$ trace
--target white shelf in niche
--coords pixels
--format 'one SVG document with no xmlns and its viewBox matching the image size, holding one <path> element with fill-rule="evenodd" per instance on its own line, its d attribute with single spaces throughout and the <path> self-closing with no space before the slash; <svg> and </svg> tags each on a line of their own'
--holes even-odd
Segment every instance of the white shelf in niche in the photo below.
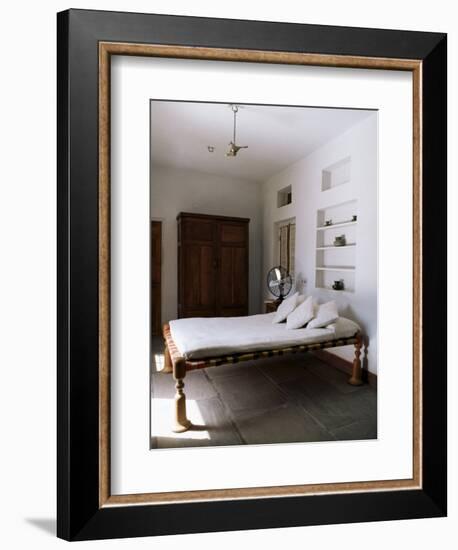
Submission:
<svg viewBox="0 0 458 550">
<path fill-rule="evenodd" d="M 316 227 L 315 288 L 334 292 L 355 293 L 356 271 L 357 229 L 358 220 L 352 220 L 353 216 L 357 216 L 358 212 L 357 208 L 358 202 L 355 198 L 346 201 L 325 206 L 317 210 Z M 344 290 L 338 290 L 331 288 L 337 281 L 343 281 Z M 336 245 L 336 238 L 342 236 L 346 239 L 345 244 L 340 246 Z M 331 221 L 330 225 L 326 225 L 327 221 Z"/>
<path fill-rule="evenodd" d="M 335 292 L 340 292 L 355 293 L 355 282 L 356 270 L 348 269 L 349 270 L 323 268 L 317 267 L 315 271 L 315 287 L 318 289 L 323 289 Z M 344 286 L 344 290 L 337 290 L 331 287 L 337 281 L 343 281 Z"/>
<path fill-rule="evenodd" d="M 318 266 L 317 265 L 316 270 L 321 271 L 329 271 L 348 272 L 355 271 L 355 266 Z"/>
<path fill-rule="evenodd" d="M 357 221 L 353 221 L 349 220 L 351 221 L 340 222 L 329 225 L 318 226 L 316 230 L 325 230 L 335 228 L 348 226 L 357 224 Z"/>
<path fill-rule="evenodd" d="M 319 288 L 321 290 L 325 290 L 330 292 L 344 294 L 352 294 L 355 292 L 352 290 L 346 290 L 348 289 L 341 290 L 337 290 L 332 288 L 332 287 L 323 286 L 321 287 L 316 287 Z"/>
<path fill-rule="evenodd" d="M 356 246 L 356 243 L 348 243 L 345 245 L 336 246 L 334 245 L 320 246 L 316 247 L 316 250 L 319 251 L 332 250 L 336 249 L 340 249 L 351 248 Z"/>
</svg>

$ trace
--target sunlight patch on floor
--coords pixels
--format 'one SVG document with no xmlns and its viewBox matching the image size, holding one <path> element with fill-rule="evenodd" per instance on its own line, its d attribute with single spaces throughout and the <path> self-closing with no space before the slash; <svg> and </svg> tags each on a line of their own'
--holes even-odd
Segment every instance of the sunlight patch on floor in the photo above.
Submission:
<svg viewBox="0 0 458 550">
<path fill-rule="evenodd" d="M 174 399 L 153 398 L 152 403 L 152 436 L 163 437 L 172 437 L 178 439 L 211 440 L 209 432 L 204 429 L 204 420 L 200 411 L 197 401 L 188 399 L 186 401 L 186 405 L 188 418 L 191 418 L 197 429 L 191 429 L 182 433 L 175 433 L 172 431 L 174 415 Z"/>
<path fill-rule="evenodd" d="M 156 372 L 159 372 L 163 370 L 164 366 L 164 354 L 162 353 L 154 353 L 153 356 L 153 367 Z"/>
</svg>

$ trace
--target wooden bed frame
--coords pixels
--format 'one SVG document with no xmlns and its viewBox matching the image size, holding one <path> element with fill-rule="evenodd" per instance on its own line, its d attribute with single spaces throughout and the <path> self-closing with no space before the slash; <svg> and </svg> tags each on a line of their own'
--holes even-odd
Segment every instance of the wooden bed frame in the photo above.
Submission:
<svg viewBox="0 0 458 550">
<path fill-rule="evenodd" d="M 275 356 L 319 350 L 353 344 L 355 348 L 355 356 L 353 362 L 352 374 L 348 381 L 352 385 L 362 385 L 362 379 L 361 358 L 362 336 L 360 332 L 349 338 L 335 339 L 327 341 L 277 349 L 206 358 L 190 361 L 182 357 L 172 337 L 169 324 L 165 324 L 163 328 L 163 334 L 165 342 L 164 359 L 164 367 L 161 372 L 166 373 L 173 373 L 176 391 L 175 398 L 175 415 L 173 431 L 179 433 L 188 430 L 193 426 L 186 414 L 186 397 L 184 391 L 184 379 L 187 371 L 227 364 L 234 364 L 242 361 L 262 359 Z"/>
</svg>

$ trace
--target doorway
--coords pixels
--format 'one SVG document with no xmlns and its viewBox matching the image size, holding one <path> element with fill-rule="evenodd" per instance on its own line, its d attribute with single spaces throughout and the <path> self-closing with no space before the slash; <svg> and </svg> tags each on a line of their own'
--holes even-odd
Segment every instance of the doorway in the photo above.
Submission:
<svg viewBox="0 0 458 550">
<path fill-rule="evenodd" d="M 158 221 L 151 221 L 151 239 L 150 243 L 151 257 L 151 330 L 153 336 L 161 335 L 161 260 L 162 238 L 162 222 Z"/>
<path fill-rule="evenodd" d="M 295 217 L 290 219 L 274 223 L 274 231 L 275 235 L 274 242 L 274 254 L 275 262 L 285 268 L 290 275 L 294 278 L 295 274 L 295 259 L 296 237 L 296 221 Z"/>
</svg>

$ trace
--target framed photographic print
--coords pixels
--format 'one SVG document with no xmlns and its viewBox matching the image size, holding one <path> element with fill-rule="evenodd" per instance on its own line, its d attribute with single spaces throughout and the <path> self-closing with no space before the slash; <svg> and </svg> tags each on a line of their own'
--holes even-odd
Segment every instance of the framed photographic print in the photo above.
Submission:
<svg viewBox="0 0 458 550">
<path fill-rule="evenodd" d="M 76 540 L 444 516 L 446 512 L 446 38 L 444 34 L 126 13 L 70 10 L 58 15 L 58 537 Z"/>
</svg>

